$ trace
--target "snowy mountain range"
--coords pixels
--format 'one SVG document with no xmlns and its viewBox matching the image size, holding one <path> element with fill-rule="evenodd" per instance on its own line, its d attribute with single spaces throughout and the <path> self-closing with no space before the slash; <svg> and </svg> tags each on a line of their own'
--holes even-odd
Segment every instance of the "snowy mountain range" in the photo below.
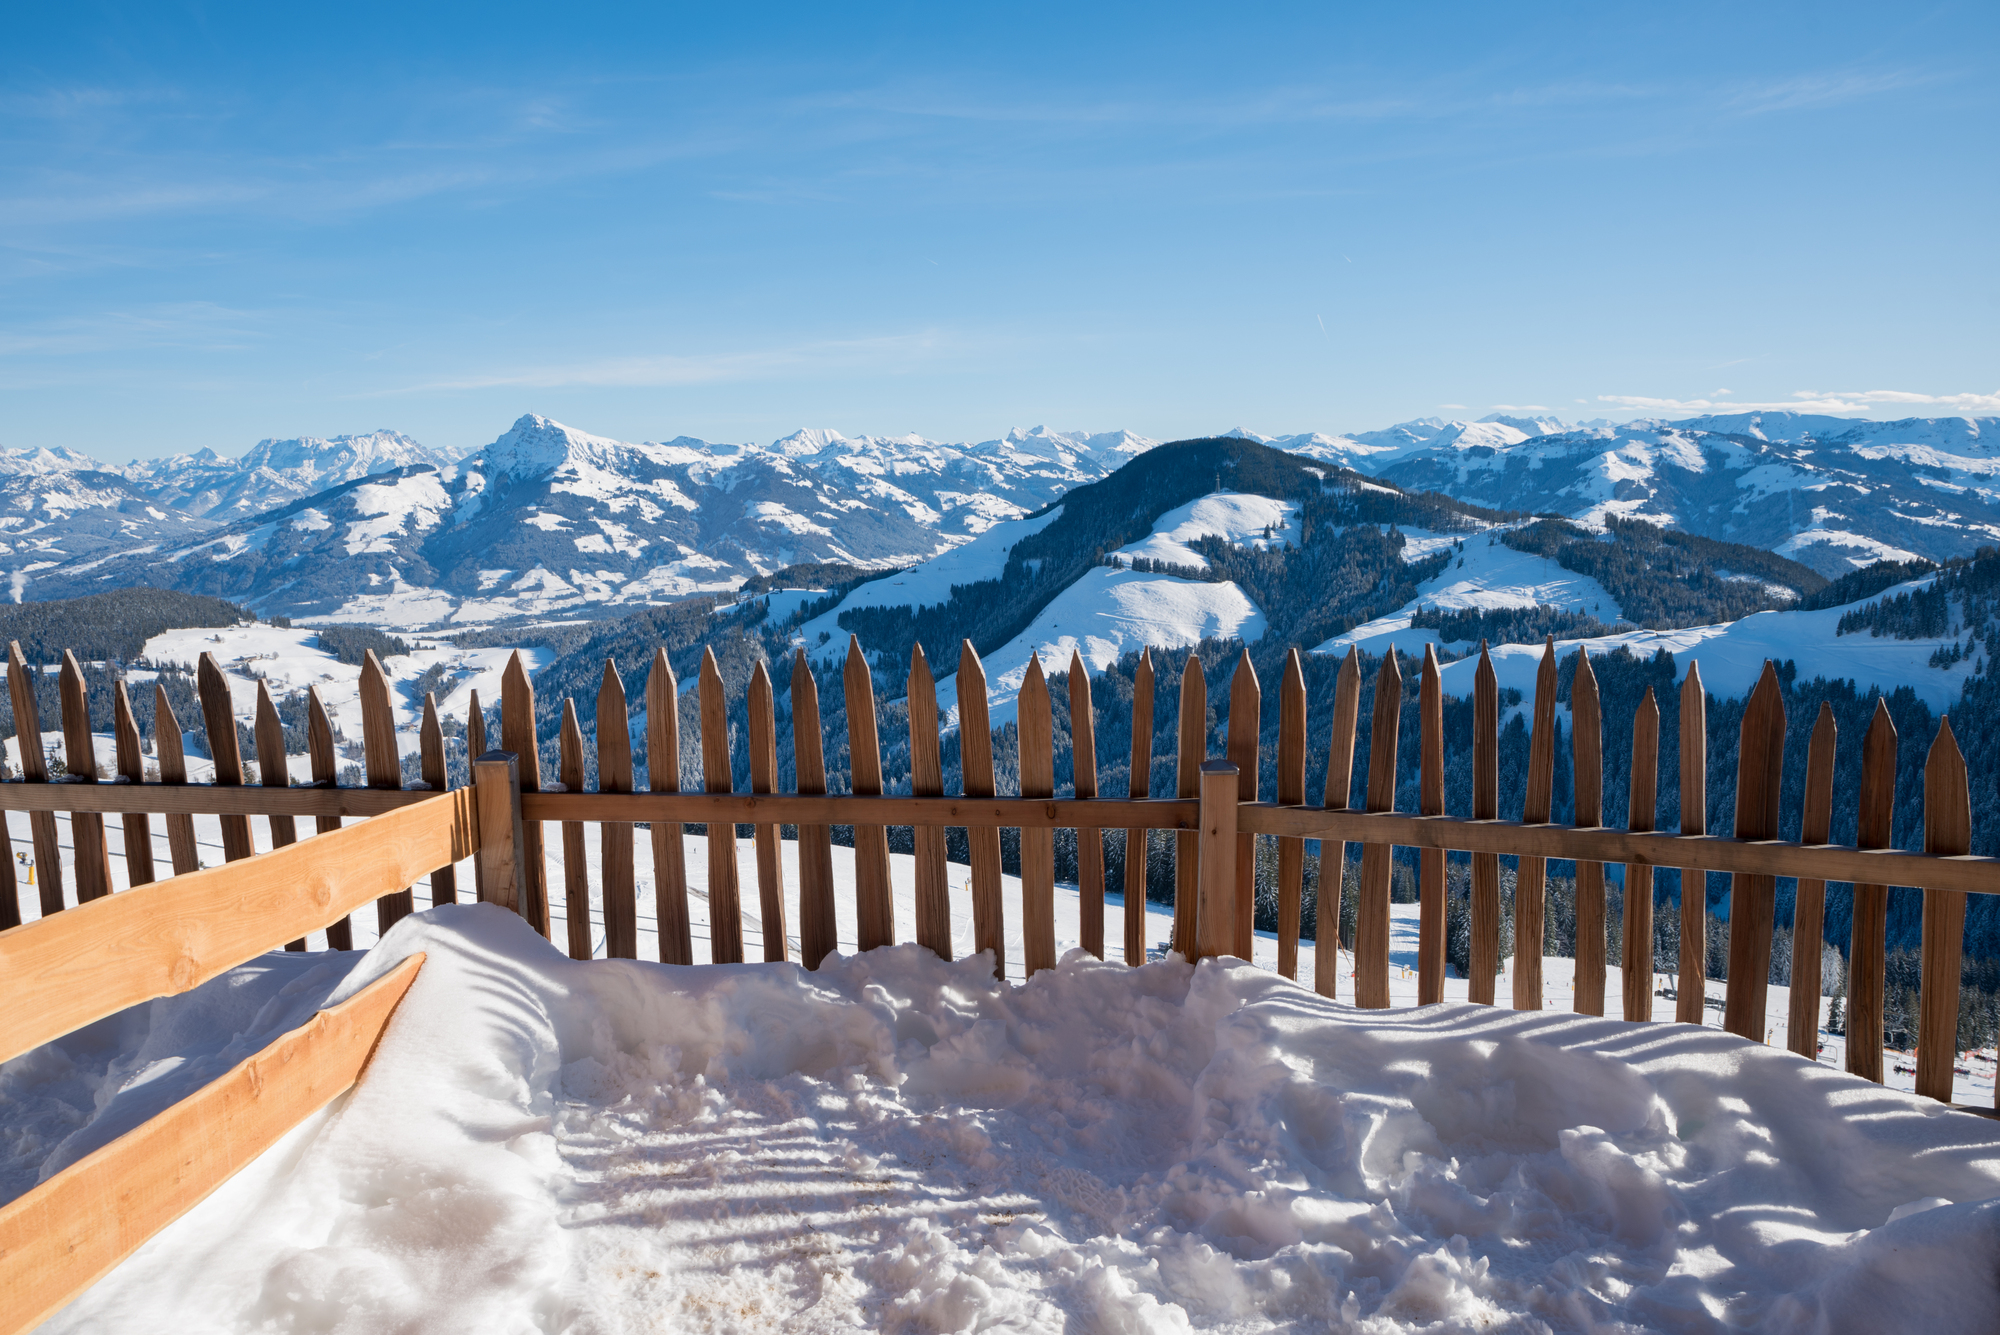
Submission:
<svg viewBox="0 0 2000 1335">
<path fill-rule="evenodd" d="M 922 562 L 1112 472 L 1158 443 L 1132 434 L 1018 430 L 978 444 L 804 430 L 769 443 L 617 442 L 530 413 L 474 455 L 457 460 L 397 432 L 263 441 L 235 460 L 210 449 L 118 467 L 65 448 L 0 452 L 0 552 L 14 597 L 49 598 L 146 583 L 232 597 L 261 611 L 309 618 L 428 625 L 614 609 L 735 586 L 795 563 L 834 561 L 881 568 Z M 1242 436 L 1416 491 L 1431 490 L 1491 508 L 1563 515 L 1588 523 L 1629 516 L 1778 551 L 1831 576 L 1881 558 L 1952 557 L 2000 539 L 2000 418 L 1945 418 L 1879 422 L 1781 412 L 1618 424 L 1497 415 L 1472 422 L 1426 418 L 1350 435 Z"/>
</svg>

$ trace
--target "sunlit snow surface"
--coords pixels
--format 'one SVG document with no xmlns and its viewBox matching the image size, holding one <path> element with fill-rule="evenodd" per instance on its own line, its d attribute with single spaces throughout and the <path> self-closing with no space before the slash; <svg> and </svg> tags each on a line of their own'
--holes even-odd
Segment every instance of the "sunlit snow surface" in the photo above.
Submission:
<svg viewBox="0 0 2000 1335">
<path fill-rule="evenodd" d="M 1568 1014 L 1568 961 L 1547 960 L 1547 1013 L 1452 1005 L 1413 1009 L 1414 906 L 1397 906 L 1392 1012 L 1356 1012 L 1344 957 L 1337 1002 L 1251 966 L 1157 962 L 1137 971 L 1071 954 L 1057 971 L 1019 984 L 1019 883 L 1007 880 L 1010 982 L 995 983 L 983 958 L 947 964 L 912 946 L 834 959 L 824 968 L 573 963 L 497 908 L 452 906 L 410 918 L 369 955 L 270 955 L 183 998 L 152 1003 L 0 1068 L 0 1172 L 10 1194 L 174 1098 L 416 949 L 430 957 L 359 1090 L 304 1126 L 51 1322 L 50 1331 L 159 1331 L 216 1331 L 1037 1330 L 1992 1330 L 2000 1319 L 2000 1136 L 1993 1125 L 1706 1028 L 1636 1026 Z M 704 844 L 688 841 L 698 959 L 708 954 Z M 750 844 L 739 844 L 749 958 L 763 953 Z M 835 849 L 842 941 L 852 950 L 852 854 Z M 642 955 L 654 954 L 647 839 L 638 839 Z M 911 936 L 911 859 L 895 857 L 899 940 Z M 970 947 L 965 868 L 952 867 L 956 949 Z M 1057 935 L 1076 941 L 1075 892 L 1058 890 Z M 1991 1101 L 1987 1065 L 1959 1094 Z M 1169 922 L 1152 913 L 1145 939 L 1157 946 Z M 1123 935 L 1115 896 L 1106 935 Z"/>
</svg>

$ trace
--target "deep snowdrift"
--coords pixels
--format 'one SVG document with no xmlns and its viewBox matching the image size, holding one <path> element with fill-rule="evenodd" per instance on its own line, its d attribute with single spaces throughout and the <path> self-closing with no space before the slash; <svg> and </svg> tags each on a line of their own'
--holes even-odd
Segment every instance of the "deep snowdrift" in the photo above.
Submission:
<svg viewBox="0 0 2000 1335">
<path fill-rule="evenodd" d="M 50 1324 L 53 1331 L 271 1331 L 973 1330 L 1359 1329 L 1990 1330 L 2000 1326 L 2000 1142 L 1991 1125 L 1716 1032 L 1462 1006 L 1360 1013 L 1249 966 L 1163 962 L 1135 971 L 1074 955 L 1025 986 L 995 983 L 982 959 L 947 964 L 909 945 L 830 961 L 825 968 L 572 963 L 502 910 L 462 905 L 407 918 L 351 972 L 338 1000 L 416 949 L 430 954 L 363 1084 L 174 1226 Z M 171 1005 L 183 1033 L 200 1031 L 205 1006 L 241 1007 L 211 985 Z M 292 1019 L 267 1002 L 271 1033 Z"/>
</svg>

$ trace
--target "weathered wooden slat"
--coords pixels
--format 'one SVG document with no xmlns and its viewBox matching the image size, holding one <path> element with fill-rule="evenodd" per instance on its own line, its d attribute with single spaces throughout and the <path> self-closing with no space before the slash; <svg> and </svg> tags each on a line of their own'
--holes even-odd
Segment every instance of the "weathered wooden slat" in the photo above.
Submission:
<svg viewBox="0 0 2000 1335">
<path fill-rule="evenodd" d="M 600 847 L 603 884 L 601 889 L 607 958 L 637 959 L 637 930 L 633 824 L 625 821 L 600 821 Z M 607 658 L 596 703 L 595 726 L 599 793 L 630 794 L 634 787 L 634 770 L 627 696 L 613 660 Z"/>
<path fill-rule="evenodd" d="M 1652 1020 L 1654 944 L 1653 899 L 1654 868 L 1642 863 L 1626 863 L 1622 967 L 1623 1019 L 1629 1022 Z M 1633 723 L 1632 762 L 1628 801 L 1628 830 L 1651 831 L 1657 820 L 1659 709 L 1650 685 L 1636 710 Z"/>
<path fill-rule="evenodd" d="M 1246 890 L 1236 880 L 1238 864 L 1234 818 L 1239 808 L 1238 777 L 1235 764 L 1226 758 L 1203 761 L 1200 778 L 1201 827 L 1198 833 L 1200 866 L 1199 914 L 1193 960 L 1235 955 L 1237 910 L 1236 899 Z"/>
<path fill-rule="evenodd" d="M 341 1005 L 323 1010 L 208 1085 L 0 1208 L 0 1257 L 5 1257 L 7 1303 L 0 1325 L 5 1335 L 31 1330 L 74 1298 L 361 1077 L 378 1041 L 425 959 L 418 953 Z"/>
<path fill-rule="evenodd" d="M 969 638 L 962 642 L 956 685 L 960 730 L 962 789 L 967 799 L 991 799 L 996 792 L 987 693 L 987 681 L 981 661 Z M 1001 854 L 998 828 L 968 828 L 975 953 L 991 950 L 996 977 L 1005 977 L 1004 911 L 1001 894 Z"/>
<path fill-rule="evenodd" d="M 197 691 L 214 766 L 214 783 L 221 786 L 239 786 L 243 783 L 242 761 L 230 687 L 219 663 L 212 653 L 200 654 L 197 666 Z M 252 856 L 255 851 L 248 816 L 224 815 L 220 821 L 225 861 L 234 861 Z"/>
<path fill-rule="evenodd" d="M 387 674 L 372 650 L 365 650 L 359 677 L 359 693 L 362 716 L 364 767 L 368 787 L 379 790 L 393 791 L 402 789 L 401 760 L 395 733 L 395 722 Z M 379 935 L 386 935 L 391 928 L 414 910 L 413 889 L 406 887 L 379 900 L 376 905 Z"/>
<path fill-rule="evenodd" d="M 1301 655 L 1295 646 L 1288 654 L 1280 691 L 1280 711 L 1276 773 L 1277 800 L 1280 805 L 1297 806 L 1304 804 L 1307 739 L 1307 702 Z M 1296 980 L 1301 919 L 1304 858 L 1304 840 L 1282 837 L 1278 841 L 1278 971 L 1285 977 Z"/>
<path fill-rule="evenodd" d="M 143 744 L 124 680 L 120 679 L 114 685 L 114 732 L 119 776 L 128 784 L 136 785 L 146 783 Z M 128 813 L 122 819 L 124 851 L 129 885 L 147 884 L 156 879 L 150 820 L 146 813 Z M 11 873 L 11 850 L 0 849 L 0 855 Z M 5 822 L 0 820 L 0 837 L 5 835 Z"/>
<path fill-rule="evenodd" d="M 1732 878 L 1730 953 L 1723 1028 L 1742 1037 L 1764 1042 L 1772 936 L 1775 924 L 1775 878 L 1760 874 L 1738 874 Z M 1746 705 L 1740 733 L 1735 832 L 1738 838 L 1760 839 L 1778 837 L 1786 717 L 1775 664 L 1769 659 Z"/>
<path fill-rule="evenodd" d="M 1418 976 L 1418 1005 L 1430 1005 L 1444 1000 L 1446 915 L 1445 858 L 1444 850 L 1422 850 L 1420 856 Z M 1426 644 L 1419 693 L 1420 744 L 1419 808 L 1422 815 L 1437 816 L 1445 814 L 1441 679 L 1433 645 Z"/>
<path fill-rule="evenodd" d="M 291 785 L 284 743 L 283 726 L 266 683 L 260 679 L 253 732 L 258 759 L 260 786 L 265 788 L 288 789 Z M 297 841 L 296 821 L 290 815 L 272 814 L 268 819 L 272 849 L 288 847 Z M 300 936 L 285 944 L 288 951 L 303 952 L 308 947 L 305 938 Z"/>
<path fill-rule="evenodd" d="M 1706 695 L 1701 681 L 1698 662 L 1691 660 L 1680 691 L 1679 753 L 1680 779 L 1680 832 L 1684 835 L 1706 835 Z M 1706 947 L 1706 876 L 1700 871 L 1683 867 L 1680 877 L 1680 941 L 1677 985 L 1676 1022 L 1700 1025 L 1704 1022 Z"/>
<path fill-rule="evenodd" d="M 1469 883 L 1469 1002 L 1495 1005 L 1500 959 L 1501 900 L 1498 856 L 1492 852 L 1476 850 L 1472 853 Z M 1475 677 L 1472 791 L 1472 815 L 1475 820 L 1497 820 L 1498 814 L 1498 689 L 1486 642 L 1482 640 Z"/>
<path fill-rule="evenodd" d="M 945 834 L 941 827 L 919 826 L 914 828 L 915 924 L 916 942 L 947 961 L 953 958 Z M 941 797 L 943 793 L 940 726 L 935 680 L 921 645 L 913 645 L 907 689 L 912 797 Z"/>
<path fill-rule="evenodd" d="M 1544 922 L 1546 906 L 1546 858 L 1521 857 L 1516 875 L 1513 1004 L 1516 1010 L 1540 1010 L 1543 1004 L 1543 974 Z M 1522 821 L 1530 826 L 1548 823 L 1552 809 L 1556 719 L 1557 668 L 1552 635 L 1546 641 L 1538 669 Z"/>
<path fill-rule="evenodd" d="M 650 821 L 659 956 L 663 963 L 693 965 L 693 959 L 682 824 L 676 820 L 657 819 Z M 656 649 L 646 685 L 647 717 L 648 783 L 652 794 L 679 794 L 680 774 L 677 680 L 663 649 Z"/>
<path fill-rule="evenodd" d="M 1338 674 L 1329 742 L 1329 757 L 1322 802 L 1325 811 L 1346 811 L 1352 808 L 1352 771 L 1357 735 L 1361 676 L 1358 648 L 1351 646 Z M 1336 997 L 1339 970 L 1341 906 L 1346 855 L 1344 840 L 1321 841 L 1315 928 L 1315 993 L 1330 998 Z"/>
<path fill-rule="evenodd" d="M 420 771 L 425 784 L 431 792 L 444 792 L 450 787 L 445 742 L 434 692 L 425 692 L 420 730 Z M 457 902 L 456 868 L 448 866 L 433 870 L 429 878 L 431 906 Z"/>
<path fill-rule="evenodd" d="M 849 736 L 851 790 L 858 796 L 879 796 L 882 792 L 882 765 L 871 671 L 856 636 L 851 636 L 842 675 Z M 886 829 L 880 825 L 855 825 L 854 836 L 858 946 L 862 951 L 895 944 L 893 901 L 890 885 Z"/>
<path fill-rule="evenodd" d="M 1788 1049 L 1810 1060 L 1817 1060 L 1820 1022 L 1825 889 L 1825 880 L 1801 876 L 1797 884 L 1794 913 L 1792 983 L 1789 990 Z M 1801 824 L 1801 843 L 1822 844 L 1829 838 L 1838 729 L 1830 704 L 1823 701 L 1809 744 Z"/>
<path fill-rule="evenodd" d="M 1259 733 L 1261 718 L 1261 687 L 1246 648 L 1241 653 L 1230 686 L 1230 713 L 1226 737 L 1226 756 L 1238 768 L 1238 799 L 1244 802 L 1257 802 L 1259 795 Z M 1236 837 L 1234 944 L 1230 952 L 1247 961 L 1253 956 L 1257 835 L 1239 831 Z"/>
<path fill-rule="evenodd" d="M 759 889 L 759 909 L 765 962 L 783 962 L 788 958 L 787 921 L 782 874 L 780 830 L 778 824 L 766 822 L 754 825 L 753 834 Z M 748 742 L 751 788 L 753 794 L 772 794 L 776 791 L 777 769 L 774 690 L 762 660 L 755 664 L 747 692 Z"/>
<path fill-rule="evenodd" d="M 734 820 L 708 822 L 707 836 L 711 954 L 712 963 L 742 963 L 742 929 L 735 824 Z M 733 780 L 727 712 L 723 685 L 712 649 L 705 649 L 697 681 L 701 726 L 701 747 L 705 790 L 713 794 L 731 793 Z"/>
<path fill-rule="evenodd" d="M 1577 861 L 1574 880 L 1576 941 L 1574 1010 L 1578 1013 L 1600 1016 L 1604 1014 L 1607 965 L 1606 896 L 1603 863 Z M 1602 718 L 1598 685 L 1586 653 L 1579 649 L 1578 664 L 1572 685 L 1572 763 L 1575 824 L 1589 826 L 1602 825 Z"/>
<path fill-rule="evenodd" d="M 486 727 L 477 688 L 469 690 L 469 700 L 466 724 L 466 752 L 469 784 L 471 780 L 471 766 L 476 759 L 487 752 Z M 488 898 L 484 884 L 484 865 L 476 858 L 473 865 L 474 893 L 475 902 L 487 902 Z"/>
<path fill-rule="evenodd" d="M 1206 680 L 1199 656 L 1190 652 L 1182 673 L 1177 741 L 1177 796 L 1186 799 L 1199 799 L 1201 765 L 1206 759 Z M 1172 941 L 1174 949 L 1190 960 L 1196 958 L 1199 914 L 1199 831 L 1186 831 L 1176 835 L 1175 898 Z"/>
<path fill-rule="evenodd" d="M 1078 651 L 1073 650 L 1068 676 L 1068 691 L 1072 745 L 1073 791 L 1078 799 L 1096 799 L 1098 791 L 1092 695 L 1088 670 Z M 1100 828 L 1081 827 L 1076 830 L 1078 868 L 1080 945 L 1098 957 L 1104 958 L 1104 923 L 1105 889 L 1103 832 Z"/>
<path fill-rule="evenodd" d="M 1388 1008 L 1389 1003 L 1390 888 L 1392 845 L 1369 843 L 1363 845 L 1358 891 L 1354 952 L 1356 986 L 1355 1003 L 1358 1008 Z M 1394 812 L 1402 682 L 1395 649 L 1389 648 L 1378 671 L 1372 714 L 1371 748 L 1365 807 L 1370 812 Z"/>
<path fill-rule="evenodd" d="M 1147 878 L 1150 831 L 1127 826 L 1124 836 L 1123 937 L 1126 964 L 1136 967 L 1146 961 Z M 1153 741 L 1155 677 L 1149 648 L 1142 648 L 1134 676 L 1131 757 L 1127 792 L 1132 799 L 1143 799 L 1149 796 Z"/>
<path fill-rule="evenodd" d="M 523 656 L 515 650 L 502 674 L 501 747 L 517 757 L 519 783 L 523 795 L 540 792 L 542 773 L 536 727 L 536 710 L 533 684 Z M 522 916 L 545 938 L 550 937 L 551 929 L 543 830 L 539 820 L 524 820 L 520 850 L 523 867 L 523 893 Z"/>
<path fill-rule="evenodd" d="M 309 932 L 441 864 L 470 855 L 477 847 L 478 824 L 468 792 L 441 795 L 329 836 L 305 841 L 230 865 L 188 873 L 74 907 L 63 914 L 0 932 L 0 991 L 11 1003 L 0 1010 L 0 1062 L 139 1002 L 184 992 L 270 949 L 278 942 Z"/>
<path fill-rule="evenodd" d="M 582 821 L 568 820 L 559 824 L 562 845 L 567 949 L 571 959 L 588 960 L 594 957 L 594 947 L 589 898 L 589 885 L 585 829 Z M 565 698 L 558 742 L 559 780 L 566 792 L 586 792 L 583 745 L 579 720 L 572 698 Z"/>
<path fill-rule="evenodd" d="M 16 730 L 16 741 L 26 784 L 45 784 L 48 778 L 39 708 L 33 678 L 17 640 L 8 645 L 8 683 Z M 57 823 L 53 809 L 32 813 L 30 826 L 41 917 L 49 917 L 64 910 L 64 883 Z"/>
<path fill-rule="evenodd" d="M 825 957 L 838 950 L 829 822 L 793 817 L 798 827 L 801 959 L 807 968 L 816 969 Z M 821 724 L 816 682 L 803 649 L 794 658 L 791 689 L 796 785 L 798 797 L 824 799 L 826 785 Z"/>
<path fill-rule="evenodd" d="M 1853 906 L 1849 962 L 1849 992 L 1846 1022 L 1846 1066 L 1849 1073 L 1881 1084 L 1887 900 L 1889 880 L 1878 883 L 1856 877 L 1853 886 Z M 1861 779 L 1857 797 L 1857 847 L 1864 849 L 1888 848 L 1892 841 L 1898 737 L 1884 700 L 1880 697 L 1863 742 Z"/>
<path fill-rule="evenodd" d="M 59 686 L 66 763 L 71 784 L 96 784 L 99 778 L 92 727 L 88 711 L 87 686 L 80 666 L 71 651 L 64 651 Z M 71 828 L 78 902 L 95 899 L 111 893 L 108 847 L 103 816 L 97 813 L 72 812 Z"/>
<path fill-rule="evenodd" d="M 1962 955 L 1966 901 L 1962 892 L 1929 890 L 1924 893 L 1921 947 L 1920 1009 L 1914 1092 L 1950 1104 L 1952 1093 L 1960 1002 Z M 1951 857 L 1970 851 L 1971 820 L 1966 766 L 1947 717 L 1942 718 L 1925 766 L 1925 853 Z"/>
<path fill-rule="evenodd" d="M 471 788 L 480 825 L 480 842 L 475 861 L 480 900 L 518 914 L 525 895 L 525 869 L 521 857 L 523 823 L 520 798 L 518 758 L 512 753 L 497 749 L 469 757 Z"/>
<path fill-rule="evenodd" d="M 187 782 L 183 733 L 164 688 L 156 684 L 154 735 L 163 791 L 157 796 L 166 800 L 183 794 L 173 790 Z M 165 815 L 171 865 L 176 876 L 199 869 L 200 865 L 195 831 L 191 814 L 180 813 Z M 210 789 L 218 793 L 231 790 Z"/>
<path fill-rule="evenodd" d="M 1023 828 L 1020 833 L 1024 969 L 1028 976 L 1055 966 L 1053 829 Z M 1052 705 L 1038 655 L 1031 653 L 1017 701 L 1020 778 L 1020 796 L 1024 799 L 1049 799 L 1054 797 Z"/>
</svg>

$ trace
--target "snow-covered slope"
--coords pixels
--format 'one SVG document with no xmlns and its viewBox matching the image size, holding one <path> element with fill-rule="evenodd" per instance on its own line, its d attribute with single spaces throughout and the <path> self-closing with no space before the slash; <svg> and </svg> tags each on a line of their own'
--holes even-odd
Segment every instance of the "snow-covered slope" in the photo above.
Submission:
<svg viewBox="0 0 2000 1335">
<path fill-rule="evenodd" d="M 124 470 L 125 476 L 157 501 L 205 518 L 224 522 L 251 516 L 344 483 L 373 475 L 424 465 L 448 471 L 453 458 L 390 429 L 359 435 L 261 440 L 240 458 L 228 458 L 211 449 L 137 462 Z"/>
</svg>

